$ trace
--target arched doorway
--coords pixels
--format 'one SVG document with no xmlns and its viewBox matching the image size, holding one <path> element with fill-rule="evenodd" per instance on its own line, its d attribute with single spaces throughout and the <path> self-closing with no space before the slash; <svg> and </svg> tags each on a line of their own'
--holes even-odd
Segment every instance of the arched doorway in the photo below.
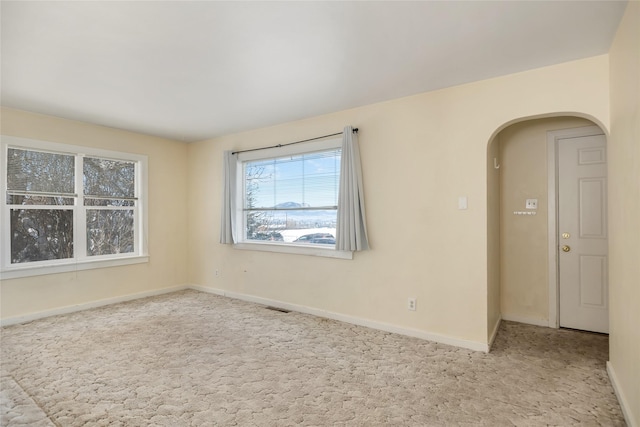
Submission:
<svg viewBox="0 0 640 427">
<path fill-rule="evenodd" d="M 561 311 L 558 266 L 565 259 L 556 252 L 563 232 L 573 239 L 577 234 L 559 230 L 557 226 L 557 163 L 555 148 L 563 137 L 571 138 L 571 129 L 596 129 L 596 133 L 605 134 L 592 120 L 565 115 L 553 117 L 524 119 L 507 125 L 495 134 L 488 147 L 488 235 L 489 330 L 491 330 L 491 313 L 498 310 L 502 319 L 550 327 L 575 326 L 562 324 L 560 312 L 568 313 L 567 309 Z M 592 295 L 582 295 L 583 299 L 579 304 L 606 305 L 607 295 L 598 295 L 592 291 Z M 598 272 L 593 266 L 582 265 L 582 273 L 599 274 L 606 278 L 606 265 L 597 256 L 602 267 Z M 607 191 L 600 181 L 598 188 L 594 183 L 592 189 Z M 606 229 L 606 214 L 600 217 Z M 562 271 L 568 271 L 566 264 Z"/>
</svg>

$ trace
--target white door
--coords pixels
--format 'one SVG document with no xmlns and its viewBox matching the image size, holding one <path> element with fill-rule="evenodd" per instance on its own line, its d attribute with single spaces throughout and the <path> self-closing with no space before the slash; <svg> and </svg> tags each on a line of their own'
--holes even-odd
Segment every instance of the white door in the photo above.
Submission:
<svg viewBox="0 0 640 427">
<path fill-rule="evenodd" d="M 560 139 L 558 143 L 558 190 L 559 296 L 559 326 L 603 333 L 608 333 L 608 270 L 607 203 L 607 182 L 606 141 L 604 135 Z"/>
</svg>

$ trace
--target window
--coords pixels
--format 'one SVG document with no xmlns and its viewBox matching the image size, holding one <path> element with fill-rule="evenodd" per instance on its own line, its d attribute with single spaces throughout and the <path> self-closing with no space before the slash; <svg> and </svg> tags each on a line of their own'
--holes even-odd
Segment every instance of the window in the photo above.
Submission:
<svg viewBox="0 0 640 427">
<path fill-rule="evenodd" d="M 332 139 L 273 149 L 239 153 L 237 163 L 237 197 L 236 222 L 238 241 L 237 247 L 285 252 L 305 253 L 338 257 L 347 257 L 335 250 L 335 244 L 340 177 L 341 139 Z"/>
<path fill-rule="evenodd" d="M 220 244 L 232 244 L 239 249 L 253 249 L 324 256 L 351 259 L 354 251 L 370 250 L 367 232 L 363 180 L 357 134 L 358 129 L 346 125 L 343 132 L 267 148 L 223 153 L 223 202 L 221 206 Z M 343 135 L 338 139 L 325 139 L 336 135 Z"/>
<path fill-rule="evenodd" d="M 0 215 L 2 231 L 1 252 L 2 278 L 7 278 L 124 264 L 146 261 L 145 212 L 146 157 L 142 156 L 2 136 L 2 163 L 6 172 L 2 178 L 3 206 Z"/>
<path fill-rule="evenodd" d="M 134 220 L 136 216 L 136 207 L 137 198 L 135 192 L 135 172 L 136 162 L 83 157 L 83 181 L 84 203 L 86 207 L 86 224 L 87 256 L 110 255 L 122 253 L 134 253 L 135 239 Z"/>
</svg>

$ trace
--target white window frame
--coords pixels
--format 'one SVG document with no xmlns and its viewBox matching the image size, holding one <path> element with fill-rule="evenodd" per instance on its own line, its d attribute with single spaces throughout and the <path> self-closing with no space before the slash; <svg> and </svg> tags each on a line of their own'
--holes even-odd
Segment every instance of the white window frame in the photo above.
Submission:
<svg viewBox="0 0 640 427">
<path fill-rule="evenodd" d="M 279 147 L 269 148 L 253 151 L 239 152 L 236 157 L 237 164 L 235 180 L 237 184 L 236 189 L 235 236 L 238 236 L 238 242 L 234 243 L 233 248 L 238 249 L 316 256 L 344 259 L 353 259 L 352 251 L 339 251 L 334 248 L 320 245 L 285 243 L 274 241 L 263 241 L 249 240 L 245 239 L 244 198 L 244 162 L 264 160 L 291 155 L 298 155 L 334 149 L 342 147 L 342 138 L 332 138 Z"/>
<path fill-rule="evenodd" d="M 148 156 L 106 150 L 2 135 L 0 146 L 0 163 L 2 167 L 2 175 L 0 179 L 0 245 L 0 276 L 1 280 L 41 275 L 126 265 L 148 262 L 148 211 L 147 207 L 148 181 Z M 11 263 L 10 211 L 12 205 L 7 205 L 7 157 L 9 148 L 41 151 L 71 155 L 75 156 L 75 184 L 77 195 L 73 205 L 68 206 L 74 213 L 74 258 L 38 261 L 15 264 Z M 83 173 L 80 159 L 84 157 L 92 157 L 136 163 L 136 186 L 135 191 L 138 199 L 134 211 L 134 252 L 110 255 L 86 256 L 86 211 L 97 207 L 84 206 L 83 181 Z M 49 206 L 29 206 L 29 209 L 49 209 Z"/>
</svg>

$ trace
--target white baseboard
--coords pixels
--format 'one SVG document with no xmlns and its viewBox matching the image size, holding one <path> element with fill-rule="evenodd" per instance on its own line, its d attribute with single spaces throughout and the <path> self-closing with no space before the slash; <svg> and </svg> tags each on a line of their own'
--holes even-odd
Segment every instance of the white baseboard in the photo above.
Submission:
<svg viewBox="0 0 640 427">
<path fill-rule="evenodd" d="M 255 296 L 196 285 L 189 285 L 189 288 L 218 295 L 250 302 L 303 313 L 366 327 L 392 333 L 413 337 L 477 351 L 489 352 L 489 345 L 484 343 L 466 340 L 399 326 L 357 317 L 314 308 Z"/>
<path fill-rule="evenodd" d="M 436 342 L 477 351 L 489 352 L 490 344 L 466 340 L 404 327 L 324 310 L 240 293 L 231 292 L 197 285 L 177 286 L 88 302 L 4 319 L 0 320 L 0 326 L 6 326 L 28 322 L 39 319 L 52 316 L 71 313 L 118 303 L 189 289 L 215 294 L 227 297 L 303 313 L 384 331 Z M 499 320 L 492 333 L 491 344 L 495 338 L 499 324 Z"/>
<path fill-rule="evenodd" d="M 640 425 L 633 417 L 633 415 L 630 409 L 631 407 L 623 391 L 619 386 L 619 383 L 612 364 L 608 360 L 606 364 L 607 372 L 621 408 L 626 422 L 629 427 L 639 427 Z"/>
<path fill-rule="evenodd" d="M 549 327 L 549 321 L 546 319 L 533 318 L 529 317 L 514 315 L 504 314 L 503 312 L 502 316 L 502 320 L 515 322 L 545 327 Z"/>
<path fill-rule="evenodd" d="M 93 301 L 39 312 L 31 313 L 25 315 L 7 318 L 0 321 L 1 327 L 17 324 L 24 323 L 43 318 L 62 314 L 66 314 L 85 310 L 117 303 L 129 301 L 178 291 L 188 289 L 186 285 L 178 286 L 143 292 L 110 298 Z"/>
<path fill-rule="evenodd" d="M 189 285 L 188 288 L 199 291 L 203 292 L 210 293 L 222 296 L 225 296 L 225 292 L 226 291 L 215 288 L 206 287 L 198 285 Z"/>
<path fill-rule="evenodd" d="M 503 317 L 499 316 L 495 324 L 489 340 L 488 347 L 488 351 L 490 351 L 492 347 L 498 332 L 500 324 L 501 324 L 502 318 Z"/>
</svg>

